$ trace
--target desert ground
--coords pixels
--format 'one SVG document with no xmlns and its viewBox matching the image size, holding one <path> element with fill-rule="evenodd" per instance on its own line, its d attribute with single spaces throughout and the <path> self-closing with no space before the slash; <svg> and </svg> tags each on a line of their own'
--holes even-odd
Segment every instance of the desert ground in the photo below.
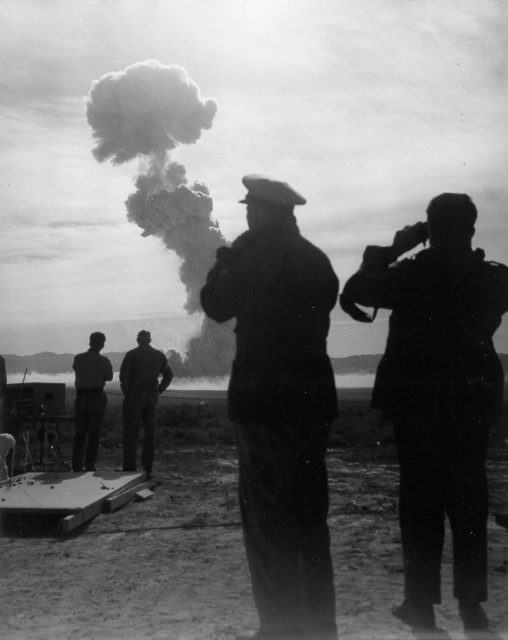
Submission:
<svg viewBox="0 0 508 640">
<path fill-rule="evenodd" d="M 0 541 L 1 583 L 0 636 L 6 640 L 233 640 L 237 634 L 256 630 L 257 622 L 243 546 L 236 494 L 237 472 L 235 446 L 221 443 L 201 446 L 190 445 L 158 446 L 155 474 L 159 484 L 150 500 L 130 503 L 114 513 L 102 513 L 66 537 L 58 534 L 54 519 L 4 518 Z M 397 515 L 398 468 L 395 459 L 378 448 L 339 447 L 329 450 L 328 463 L 331 502 L 329 516 L 335 573 L 338 629 L 340 640 L 403 640 L 418 637 L 391 616 L 391 607 L 402 602 L 402 567 Z M 457 639 L 468 637 L 508 639 L 508 532 L 491 516 L 489 520 L 489 566 L 490 596 L 486 608 L 494 630 L 490 635 L 465 636 L 452 595 L 451 577 L 452 565 L 449 530 L 443 560 L 443 604 L 437 608 L 437 621 L 443 632 L 433 637 Z M 492 449 L 489 464 L 492 511 L 508 507 L 508 448 Z M 98 472 L 121 465 L 121 450 L 101 448 Z"/>
</svg>

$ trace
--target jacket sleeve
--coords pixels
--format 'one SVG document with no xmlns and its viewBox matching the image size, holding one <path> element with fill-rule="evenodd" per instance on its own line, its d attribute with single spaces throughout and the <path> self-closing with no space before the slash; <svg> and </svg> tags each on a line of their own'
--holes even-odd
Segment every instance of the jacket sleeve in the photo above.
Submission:
<svg viewBox="0 0 508 640">
<path fill-rule="evenodd" d="M 508 267 L 499 263 L 492 262 L 490 263 L 493 268 L 493 277 L 495 285 L 496 297 L 497 306 L 500 314 L 502 315 L 508 311 Z"/>
<path fill-rule="evenodd" d="M 387 294 L 386 280 L 391 264 L 397 259 L 398 253 L 393 247 L 368 246 L 365 250 L 361 266 L 358 271 L 349 278 L 344 287 L 341 298 L 345 300 L 369 307 L 381 308 L 392 308 L 393 303 Z"/>
<path fill-rule="evenodd" d="M 104 360 L 104 377 L 105 381 L 111 381 L 113 378 L 113 370 L 112 365 L 109 359 L 105 357 Z"/>
<path fill-rule="evenodd" d="M 124 394 L 128 393 L 130 384 L 130 375 L 132 366 L 132 362 L 128 352 L 124 357 L 124 358 L 121 364 L 119 376 L 120 384 L 121 389 Z"/>
<path fill-rule="evenodd" d="M 201 291 L 200 298 L 202 307 L 207 316 L 219 323 L 225 322 L 236 316 L 238 300 L 240 292 L 240 286 L 238 277 L 237 262 L 237 258 L 234 251 L 227 247 L 220 247 L 217 252 L 217 259 L 215 264 L 208 274 L 207 281 Z"/>
<path fill-rule="evenodd" d="M 168 388 L 173 378 L 173 373 L 168 363 L 165 355 L 163 355 L 163 361 L 161 370 L 162 378 L 159 384 L 158 389 L 159 393 L 161 393 Z"/>
<path fill-rule="evenodd" d="M 324 307 L 328 313 L 332 311 L 335 306 L 336 305 L 339 291 L 339 280 L 332 267 L 330 263 L 328 275 L 326 279 L 327 284 L 323 293 L 323 299 Z"/>
</svg>

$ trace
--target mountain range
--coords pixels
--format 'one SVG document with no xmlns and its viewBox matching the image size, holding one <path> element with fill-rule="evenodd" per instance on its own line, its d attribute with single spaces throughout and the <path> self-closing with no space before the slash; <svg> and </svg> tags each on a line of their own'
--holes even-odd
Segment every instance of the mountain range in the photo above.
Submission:
<svg viewBox="0 0 508 640">
<path fill-rule="evenodd" d="M 72 364 L 74 355 L 70 353 L 59 354 L 51 352 L 42 352 L 31 355 L 19 355 L 9 354 L 5 355 L 7 374 L 23 374 L 26 370 L 43 374 L 56 374 L 72 372 Z M 380 359 L 381 354 L 373 354 L 330 358 L 334 371 L 338 375 L 361 374 L 374 374 Z M 113 366 L 114 371 L 118 371 L 125 352 L 108 352 L 103 354 L 109 358 Z M 508 354 L 500 354 L 501 363 L 508 375 Z"/>
</svg>

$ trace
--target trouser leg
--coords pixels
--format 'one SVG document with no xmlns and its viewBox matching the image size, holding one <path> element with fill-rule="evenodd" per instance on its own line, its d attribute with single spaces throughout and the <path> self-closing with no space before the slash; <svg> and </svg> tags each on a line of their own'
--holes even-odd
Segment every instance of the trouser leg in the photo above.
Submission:
<svg viewBox="0 0 508 640">
<path fill-rule="evenodd" d="M 335 636 L 335 599 L 326 515 L 328 504 L 326 470 L 324 464 L 327 428 L 318 437 L 319 445 L 307 443 L 297 427 L 263 426 L 265 425 L 237 425 L 240 471 L 240 503 L 247 557 L 251 574 L 253 593 L 259 616 L 262 630 L 274 633 L 297 633 L 310 628 L 327 637 Z"/>
<path fill-rule="evenodd" d="M 135 398 L 126 396 L 123 405 L 123 466 L 124 470 L 136 470 L 137 444 L 139 432 L 139 428 L 141 419 L 141 403 Z"/>
<path fill-rule="evenodd" d="M 142 416 L 144 427 L 144 436 L 142 452 L 142 461 L 143 469 L 148 472 L 151 472 L 153 468 L 153 464 L 155 444 L 155 429 L 156 405 L 150 404 L 144 407 L 142 412 Z"/>
<path fill-rule="evenodd" d="M 93 413 L 89 415 L 89 426 L 85 457 L 85 467 L 87 470 L 91 470 L 95 469 L 96 460 L 97 460 L 100 436 L 100 426 L 97 425 L 97 415 Z"/>
<path fill-rule="evenodd" d="M 285 633 L 297 626 L 300 610 L 301 595 L 297 577 L 297 527 L 289 507 L 288 465 L 284 463 L 284 457 L 271 446 L 263 436 L 270 437 L 264 425 L 239 425 L 239 459 L 240 503 L 246 552 L 251 575 L 253 594 L 260 620 L 261 629 L 266 632 Z"/>
<path fill-rule="evenodd" d="M 421 423 L 409 421 L 395 424 L 396 441 L 400 467 L 399 519 L 402 543 L 404 575 L 404 591 L 406 600 L 413 604 L 433 604 L 441 602 L 440 571 L 444 540 L 444 523 L 445 513 L 443 487 L 441 477 L 441 455 L 430 431 L 426 431 L 427 426 Z"/>
<path fill-rule="evenodd" d="M 422 480 L 415 476 L 414 470 L 401 469 L 400 484 L 399 517 L 402 543 L 405 586 L 404 592 L 406 600 L 412 604 L 441 603 L 440 572 L 444 535 L 444 508 L 440 494 L 440 488 L 427 483 L 421 484 Z"/>
<path fill-rule="evenodd" d="M 453 558 L 454 596 L 462 602 L 482 602 L 487 600 L 487 509 L 488 499 L 486 483 L 483 487 L 469 488 L 462 492 L 459 498 L 459 504 L 454 506 L 449 512 L 451 526 L 453 534 Z"/>
<path fill-rule="evenodd" d="M 75 403 L 75 434 L 73 440 L 72 467 L 73 471 L 78 472 L 82 471 L 83 467 L 83 460 L 86 440 L 88 433 L 88 412 L 84 410 L 82 399 L 77 396 Z"/>
<path fill-rule="evenodd" d="M 447 508 L 453 535 L 453 552 L 454 596 L 463 602 L 476 603 L 487 601 L 487 554 L 488 486 L 485 465 L 488 441 L 488 426 L 480 421 L 463 421 L 457 425 L 457 436 L 454 440 L 454 445 L 450 455 L 451 463 L 449 469 L 450 478 L 447 487 Z"/>
<path fill-rule="evenodd" d="M 298 545 L 300 573 L 299 577 L 302 585 L 305 619 L 304 625 L 309 632 L 319 637 L 331 638 L 336 636 L 337 631 L 335 618 L 336 612 L 332 562 L 330 550 L 330 536 L 327 522 L 328 508 L 328 482 L 325 458 L 329 432 L 329 424 L 314 424 L 303 427 L 298 437 L 302 443 L 298 450 L 293 478 L 293 488 L 299 531 Z"/>
<path fill-rule="evenodd" d="M 91 470 L 95 469 L 99 447 L 101 430 L 104 418 L 107 401 L 105 394 L 97 394 L 90 397 L 89 402 L 90 406 L 88 439 L 87 443 L 85 459 L 85 466 L 87 470 Z"/>
</svg>

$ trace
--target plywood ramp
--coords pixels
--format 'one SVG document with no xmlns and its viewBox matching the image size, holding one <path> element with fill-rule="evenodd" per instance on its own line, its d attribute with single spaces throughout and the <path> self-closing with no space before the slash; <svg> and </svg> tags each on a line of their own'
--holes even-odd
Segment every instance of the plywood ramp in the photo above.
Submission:
<svg viewBox="0 0 508 640">
<path fill-rule="evenodd" d="M 135 472 L 100 471 L 102 472 L 33 472 L 14 477 L 9 481 L 2 481 L 0 488 L 0 514 L 61 514 L 62 518 L 60 530 L 67 533 L 104 510 L 106 500 L 144 483 L 144 474 Z"/>
</svg>

